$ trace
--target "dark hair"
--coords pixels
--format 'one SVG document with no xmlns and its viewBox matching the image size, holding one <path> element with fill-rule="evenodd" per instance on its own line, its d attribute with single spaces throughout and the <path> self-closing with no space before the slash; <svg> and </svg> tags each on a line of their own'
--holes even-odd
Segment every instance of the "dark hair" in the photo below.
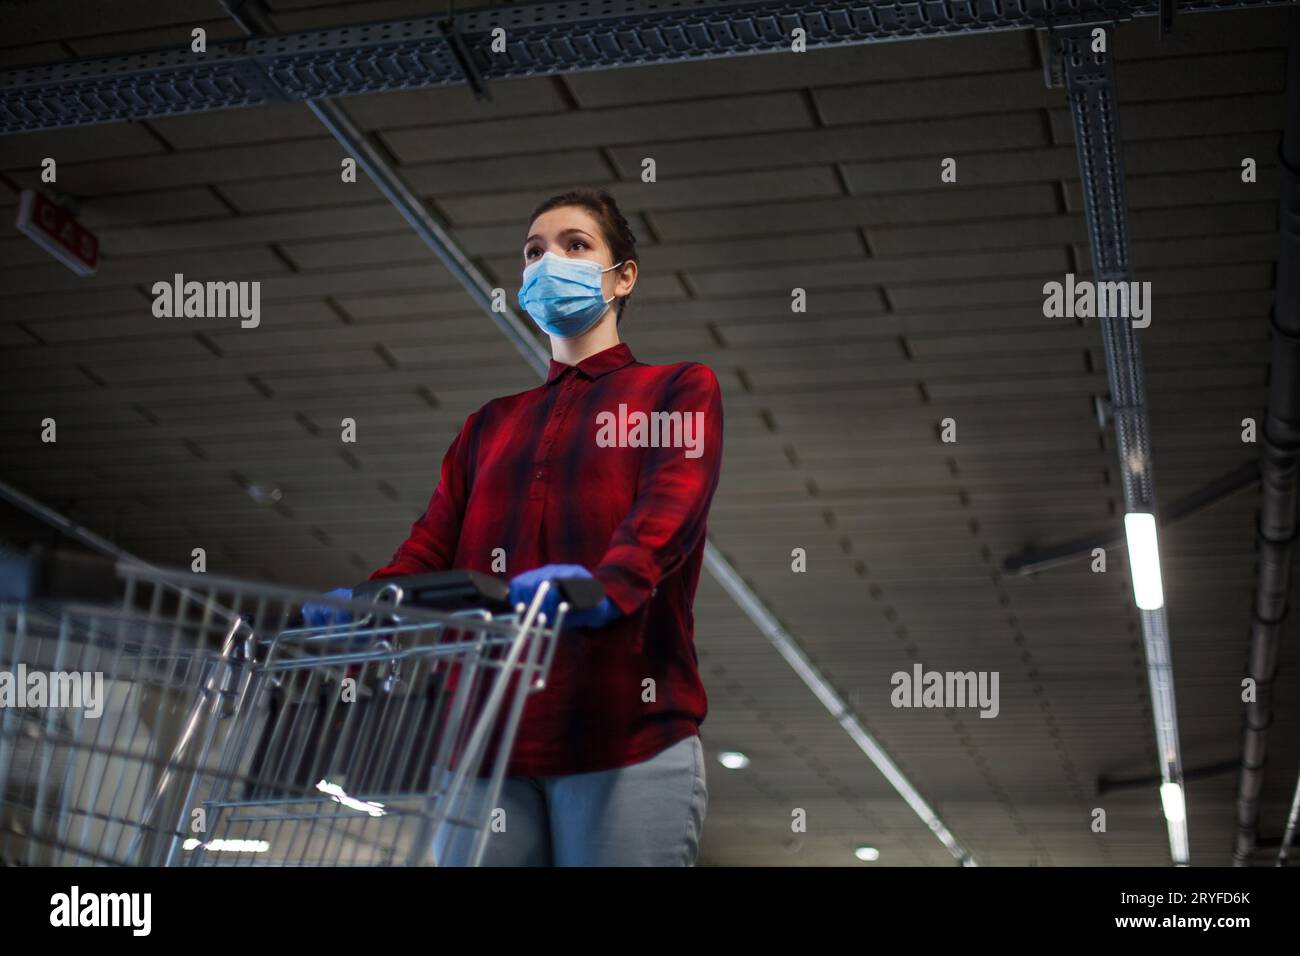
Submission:
<svg viewBox="0 0 1300 956">
<path fill-rule="evenodd" d="M 619 209 L 614 199 L 604 190 L 589 188 L 577 188 L 547 199 L 535 209 L 529 219 L 529 225 L 543 214 L 553 209 L 568 206 L 575 206 L 585 209 L 595 218 L 602 231 L 604 240 L 611 249 L 614 263 L 639 262 L 636 247 L 636 239 L 626 219 Z M 623 312 L 631 293 L 617 300 L 617 322 L 621 322 Z"/>
</svg>

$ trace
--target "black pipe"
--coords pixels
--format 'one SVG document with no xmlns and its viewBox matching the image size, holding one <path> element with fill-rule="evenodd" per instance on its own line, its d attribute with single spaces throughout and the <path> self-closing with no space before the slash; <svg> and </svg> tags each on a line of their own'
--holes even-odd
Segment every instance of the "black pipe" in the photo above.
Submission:
<svg viewBox="0 0 1300 956">
<path fill-rule="evenodd" d="M 1260 504 L 1257 522 L 1257 586 L 1251 621 L 1247 675 L 1255 681 L 1256 699 L 1245 705 L 1241 768 L 1236 807 L 1236 834 L 1232 853 L 1235 867 L 1249 865 L 1255 852 L 1259 819 L 1259 800 L 1264 781 L 1268 731 L 1273 719 L 1273 696 L 1279 642 L 1287 612 L 1296 521 L 1298 462 L 1300 458 L 1300 12 L 1290 11 L 1284 127 L 1278 153 L 1280 178 L 1279 241 L 1271 324 L 1272 334 L 1269 393 L 1260 450 Z"/>
<path fill-rule="evenodd" d="M 1033 574 L 1072 561 L 1090 557 L 1094 548 L 1113 549 L 1125 544 L 1125 534 L 1122 526 L 1118 524 L 1111 529 L 1095 531 L 1085 536 L 1061 543 L 1028 550 L 1006 557 L 1002 565 L 1005 570 L 1023 575 Z M 1161 528 L 1198 512 L 1248 486 L 1259 482 L 1259 462 L 1252 459 L 1159 509 L 1157 519 Z"/>
<path fill-rule="evenodd" d="M 1163 777 L 1158 774 L 1136 777 L 1116 778 L 1101 776 L 1097 777 L 1095 793 L 1099 796 L 1112 791 L 1126 789 L 1143 789 L 1158 788 L 1163 781 Z M 1239 762 L 1235 759 L 1183 770 L 1184 782 L 1199 779 L 1205 779 L 1230 772 L 1239 768 Z"/>
</svg>

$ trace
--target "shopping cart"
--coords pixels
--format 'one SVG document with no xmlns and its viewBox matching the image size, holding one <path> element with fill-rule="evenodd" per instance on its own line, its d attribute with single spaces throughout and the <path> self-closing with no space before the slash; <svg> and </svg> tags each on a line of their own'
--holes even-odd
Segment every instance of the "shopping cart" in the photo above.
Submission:
<svg viewBox="0 0 1300 956">
<path fill-rule="evenodd" d="M 0 865 L 418 865 L 445 862 L 434 847 L 459 846 L 454 863 L 479 864 L 527 695 L 543 689 L 566 610 L 596 606 L 604 595 L 598 582 L 569 580 L 543 583 L 529 606 L 509 607 L 507 584 L 491 576 L 457 571 L 367 582 L 348 600 L 332 600 L 287 588 L 82 556 L 37 554 L 0 556 Z M 304 626 L 299 611 L 306 602 L 326 605 L 333 612 L 324 626 Z M 562 590 L 554 622 L 540 611 L 550 587 Z"/>
</svg>

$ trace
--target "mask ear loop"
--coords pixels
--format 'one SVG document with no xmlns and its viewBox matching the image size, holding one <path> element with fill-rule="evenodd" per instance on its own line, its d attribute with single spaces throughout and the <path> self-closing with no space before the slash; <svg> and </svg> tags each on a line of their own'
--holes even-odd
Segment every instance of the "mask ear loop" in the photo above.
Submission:
<svg viewBox="0 0 1300 956">
<path fill-rule="evenodd" d="M 619 267 L 625 264 L 628 260 L 620 260 L 622 261 L 600 271 L 602 275 L 606 272 Z M 607 306 L 619 296 L 613 295 L 607 300 L 603 300 L 605 305 Z"/>
</svg>

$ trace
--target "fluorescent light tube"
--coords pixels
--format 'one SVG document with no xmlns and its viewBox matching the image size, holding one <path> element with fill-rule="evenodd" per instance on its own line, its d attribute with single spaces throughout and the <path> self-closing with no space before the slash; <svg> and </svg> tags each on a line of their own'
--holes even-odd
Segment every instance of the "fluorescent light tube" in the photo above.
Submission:
<svg viewBox="0 0 1300 956">
<path fill-rule="evenodd" d="M 1164 606 L 1163 588 L 1157 541 L 1155 518 L 1151 513 L 1127 513 L 1124 519 L 1135 600 L 1138 607 L 1144 610 L 1158 610 Z"/>
<path fill-rule="evenodd" d="M 1184 823 L 1186 819 L 1186 811 L 1183 790 L 1180 784 L 1173 782 L 1163 783 L 1160 789 L 1161 798 L 1165 815 L 1168 822 L 1178 824 Z"/>
<path fill-rule="evenodd" d="M 184 841 L 183 848 L 189 852 L 202 846 L 207 851 L 228 852 L 267 852 L 269 848 L 269 842 L 263 840 L 243 839 L 215 839 L 204 843 L 193 837 Z"/>
</svg>

